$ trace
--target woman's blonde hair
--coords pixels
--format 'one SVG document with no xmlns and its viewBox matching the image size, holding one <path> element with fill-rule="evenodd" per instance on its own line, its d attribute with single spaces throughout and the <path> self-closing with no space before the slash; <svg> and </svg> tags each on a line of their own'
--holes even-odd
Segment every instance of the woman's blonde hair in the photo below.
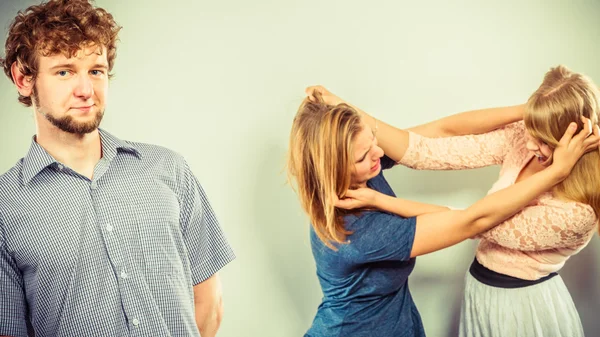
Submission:
<svg viewBox="0 0 600 337">
<path fill-rule="evenodd" d="M 332 243 L 340 244 L 346 242 L 346 236 L 352 233 L 345 229 L 343 216 L 348 213 L 334 206 L 336 197 L 342 197 L 350 186 L 352 173 L 354 168 L 353 147 L 353 141 L 363 128 L 360 115 L 357 111 L 348 105 L 342 104 L 335 106 L 325 104 L 318 93 L 313 101 L 306 99 L 301 104 L 293 122 L 290 138 L 287 167 L 289 182 L 295 181 L 296 188 L 302 207 L 307 214 L 316 233 L 322 242 L 332 249 L 336 249 Z"/>
<path fill-rule="evenodd" d="M 584 116 L 590 119 L 594 127 L 598 125 L 600 109 L 600 94 L 597 87 L 590 78 L 571 71 L 564 66 L 560 65 L 547 72 L 541 85 L 532 95 L 527 102 L 524 119 L 525 125 L 532 137 L 547 144 L 550 148 L 555 148 L 570 123 L 577 122 L 579 132 L 583 127 L 580 117 Z M 590 205 L 594 210 L 597 217 L 600 213 L 600 152 L 596 150 L 583 155 L 574 167 L 567 179 L 553 188 L 553 192 L 556 196 Z"/>
</svg>

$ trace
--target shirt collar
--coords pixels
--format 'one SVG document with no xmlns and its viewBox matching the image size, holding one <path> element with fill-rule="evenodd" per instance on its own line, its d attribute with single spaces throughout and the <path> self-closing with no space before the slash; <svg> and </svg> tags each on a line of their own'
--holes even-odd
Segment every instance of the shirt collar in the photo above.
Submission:
<svg viewBox="0 0 600 337">
<path fill-rule="evenodd" d="M 23 159 L 22 178 L 24 184 L 28 184 L 33 178 L 47 167 L 53 165 L 59 164 L 46 150 L 35 141 L 35 136 L 33 136 L 30 148 L 27 154 Z M 101 138 L 101 142 L 103 157 L 110 161 L 114 159 L 117 154 L 121 151 L 133 154 L 140 160 L 142 156 L 140 152 L 134 144 L 126 142 L 99 128 L 99 133 Z"/>
</svg>

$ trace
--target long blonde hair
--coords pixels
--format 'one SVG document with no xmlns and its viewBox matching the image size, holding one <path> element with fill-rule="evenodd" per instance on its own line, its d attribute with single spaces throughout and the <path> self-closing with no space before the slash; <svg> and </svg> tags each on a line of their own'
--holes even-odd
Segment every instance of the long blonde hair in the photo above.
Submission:
<svg viewBox="0 0 600 337">
<path fill-rule="evenodd" d="M 362 129 L 361 118 L 358 112 L 347 104 L 341 104 L 334 106 L 325 104 L 318 94 L 313 101 L 306 99 L 301 104 L 293 122 L 290 138 L 287 167 L 288 171 L 288 181 L 296 183 L 296 191 L 299 197 L 302 207 L 309 217 L 312 225 L 319 239 L 330 248 L 336 249 L 332 243 L 342 244 L 346 242 L 346 236 L 352 233 L 345 228 L 343 216 L 348 213 L 334 206 L 336 197 L 342 197 L 350 186 L 353 169 L 353 141 Z"/>
<path fill-rule="evenodd" d="M 578 122 L 578 132 L 582 130 L 581 115 L 589 118 L 594 126 L 598 124 L 600 109 L 600 92 L 591 79 L 581 74 L 575 73 L 564 66 L 560 65 L 547 72 L 541 85 L 532 95 L 527 102 L 524 118 L 525 125 L 532 137 L 545 143 L 552 148 L 556 147 L 560 139 L 571 122 Z M 555 186 L 552 191 L 555 196 L 590 205 L 594 210 L 597 217 L 600 213 L 600 150 L 596 150 L 583 155 L 563 182 Z"/>
</svg>

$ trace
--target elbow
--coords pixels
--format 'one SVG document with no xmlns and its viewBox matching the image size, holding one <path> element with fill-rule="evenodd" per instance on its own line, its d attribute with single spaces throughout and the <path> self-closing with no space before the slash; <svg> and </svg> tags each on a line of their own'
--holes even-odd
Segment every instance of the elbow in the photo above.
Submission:
<svg viewBox="0 0 600 337">
<path fill-rule="evenodd" d="M 437 138 L 444 138 L 448 137 L 459 136 L 460 134 L 460 132 L 454 128 L 444 125 L 439 128 L 437 132 Z"/>
<path fill-rule="evenodd" d="M 493 224 L 493 220 L 490 216 L 475 215 L 471 213 L 468 209 L 463 211 L 458 211 L 462 220 L 459 222 L 462 222 L 463 234 L 468 238 L 475 236 L 485 231 L 490 228 Z"/>
<path fill-rule="evenodd" d="M 455 136 L 460 135 L 460 130 L 457 129 L 457 124 L 453 123 L 445 118 L 434 122 L 432 130 L 432 138 L 439 138 Z"/>
<path fill-rule="evenodd" d="M 492 228 L 500 222 L 494 221 L 496 220 L 491 217 L 485 216 L 484 217 L 480 217 L 476 219 L 471 223 L 470 230 L 470 237 L 472 237 L 482 233 Z"/>
</svg>

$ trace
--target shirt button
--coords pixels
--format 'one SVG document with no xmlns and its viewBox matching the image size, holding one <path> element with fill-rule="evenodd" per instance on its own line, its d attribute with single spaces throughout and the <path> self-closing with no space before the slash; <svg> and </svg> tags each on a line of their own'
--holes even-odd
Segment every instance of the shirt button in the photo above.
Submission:
<svg viewBox="0 0 600 337">
<path fill-rule="evenodd" d="M 60 164 L 58 164 L 57 167 L 59 171 L 62 171 L 64 168 L 64 166 Z"/>
<path fill-rule="evenodd" d="M 134 326 L 138 326 L 140 322 L 139 321 L 137 318 L 135 318 L 132 320 L 132 323 Z"/>
<path fill-rule="evenodd" d="M 90 185 L 91 189 L 95 190 L 97 188 L 97 184 L 94 180 Z"/>
<path fill-rule="evenodd" d="M 111 224 L 107 224 L 106 227 L 106 231 L 111 232 L 112 232 L 114 228 Z"/>
<path fill-rule="evenodd" d="M 120 277 L 124 279 L 128 278 L 128 274 L 123 270 L 122 270 L 120 276 L 122 276 Z"/>
</svg>

